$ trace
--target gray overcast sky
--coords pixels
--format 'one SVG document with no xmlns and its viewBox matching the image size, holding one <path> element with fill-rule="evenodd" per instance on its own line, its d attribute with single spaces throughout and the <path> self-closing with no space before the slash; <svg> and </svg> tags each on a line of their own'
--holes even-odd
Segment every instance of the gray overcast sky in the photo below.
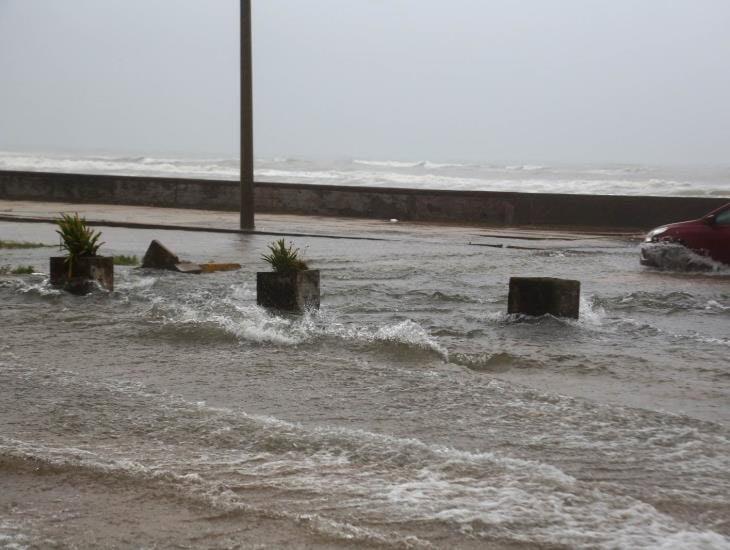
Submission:
<svg viewBox="0 0 730 550">
<path fill-rule="evenodd" d="M 729 163 L 730 140 L 730 0 L 253 0 L 256 153 L 260 156 L 289 155 L 324 158 L 347 156 L 388 159 L 561 161 L 566 162 Z M 0 0 L 0 149 L 123 153 L 238 156 L 238 2 L 234 0 Z"/>
</svg>

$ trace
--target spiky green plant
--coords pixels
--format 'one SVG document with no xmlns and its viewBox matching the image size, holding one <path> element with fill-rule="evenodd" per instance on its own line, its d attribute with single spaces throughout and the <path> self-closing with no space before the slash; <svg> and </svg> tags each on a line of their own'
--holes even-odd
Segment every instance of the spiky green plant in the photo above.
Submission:
<svg viewBox="0 0 730 550">
<path fill-rule="evenodd" d="M 287 272 L 307 270 L 308 266 L 299 256 L 300 251 L 290 242 L 288 248 L 284 238 L 282 238 L 269 245 L 270 254 L 262 255 L 262 259 L 271 265 L 275 272 Z"/>
<path fill-rule="evenodd" d="M 60 249 L 67 252 L 66 264 L 68 268 L 68 276 L 72 278 L 74 265 L 80 257 L 85 257 L 96 256 L 99 249 L 103 243 L 99 241 L 102 233 L 96 232 L 89 228 L 85 219 L 79 217 L 78 212 L 73 215 L 67 214 L 61 214 L 61 219 L 56 220 L 56 224 L 60 227 L 56 231 L 61 238 Z"/>
</svg>

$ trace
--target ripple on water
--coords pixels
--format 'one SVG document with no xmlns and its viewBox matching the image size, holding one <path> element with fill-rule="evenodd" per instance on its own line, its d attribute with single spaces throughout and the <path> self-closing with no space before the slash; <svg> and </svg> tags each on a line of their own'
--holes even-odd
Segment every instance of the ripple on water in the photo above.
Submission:
<svg viewBox="0 0 730 550">
<path fill-rule="evenodd" d="M 542 369 L 546 367 L 546 363 L 526 357 L 503 351 L 494 353 L 476 353 L 472 354 L 464 353 L 451 354 L 450 361 L 455 364 L 467 367 L 471 370 L 478 372 L 490 372 L 495 373 L 506 372 L 514 368 L 521 369 Z"/>
<path fill-rule="evenodd" d="M 347 525 L 356 517 L 367 524 L 440 526 L 488 540 L 505 540 L 520 543 L 614 548 L 617 540 L 630 547 L 657 546 L 673 540 L 728 542 L 720 533 L 688 526 L 634 496 L 616 491 L 621 487 L 584 482 L 552 464 L 490 452 L 464 451 L 419 440 L 333 426 L 305 426 L 268 416 L 253 415 L 237 410 L 190 402 L 134 384 L 102 383 L 83 380 L 68 372 L 53 377 L 18 366 L 2 370 L 13 385 L 20 382 L 12 374 L 23 374 L 22 383 L 53 387 L 60 405 L 79 408 L 67 412 L 81 417 L 93 415 L 93 422 L 77 422 L 60 438 L 46 442 L 0 437 L 0 456 L 48 465 L 59 472 L 78 472 L 143 484 L 154 483 L 186 498 L 206 502 L 216 510 L 248 510 L 268 513 L 283 509 L 293 518 L 306 513 L 332 525 Z M 568 423 L 590 422 L 583 430 L 570 429 L 570 452 L 592 446 L 595 456 L 622 456 L 628 451 L 662 470 L 714 475 L 729 465 L 727 455 L 706 455 L 706 449 L 730 446 L 696 426 L 668 423 L 666 418 L 608 407 L 598 418 L 590 406 L 566 398 L 502 385 L 499 390 L 516 411 L 538 420 L 543 411 L 558 410 Z M 560 431 L 524 432 L 520 440 L 526 445 L 556 445 L 560 453 Z M 30 407 L 23 424 L 58 424 L 58 419 Z M 253 500 L 256 491 L 265 493 L 265 499 Z M 375 530 L 367 536 L 388 537 Z M 715 496 L 720 498 L 722 488 L 717 486 Z"/>
<path fill-rule="evenodd" d="M 614 311 L 620 311 L 658 313 L 663 315 L 672 314 L 698 313 L 711 315 L 730 314 L 730 302 L 723 297 L 719 297 L 715 299 L 709 299 L 705 296 L 692 294 L 685 291 L 673 291 L 669 292 L 657 291 L 637 291 L 610 297 L 593 296 L 591 303 L 593 307 L 598 307 Z"/>
<path fill-rule="evenodd" d="M 0 517 L 0 547 L 9 550 L 23 550 L 30 547 L 30 540 L 26 533 L 27 527 L 22 523 L 13 519 Z"/>
<path fill-rule="evenodd" d="M 24 411 L 15 421 L 15 437 L 0 437 L 0 455 L 82 472 L 140 483 L 154 482 L 174 492 L 224 510 L 247 509 L 257 491 L 265 496 L 252 504 L 268 512 L 283 509 L 294 517 L 305 513 L 336 524 L 408 526 L 418 525 L 464 533 L 489 541 L 610 548 L 619 539 L 629 546 L 657 546 L 676 539 L 727 542 L 710 524 L 692 527 L 656 508 L 651 499 L 670 498 L 696 507 L 698 496 L 727 508 L 728 480 L 722 477 L 729 467 L 730 445 L 726 431 L 718 426 L 669 415 L 595 404 L 504 383 L 491 383 L 478 389 L 482 413 L 496 438 L 510 442 L 510 454 L 503 450 L 467 451 L 418 439 L 330 425 L 303 425 L 274 417 L 249 414 L 242 410 L 194 403 L 137 383 L 85 378 L 73 372 L 23 364 L 5 353 L 0 370 L 0 382 L 14 395 L 24 395 Z M 646 496 L 625 478 L 652 476 L 651 493 Z M 569 466 L 580 456 L 582 476 L 569 473 L 561 462 L 563 456 Z M 467 385 L 449 399 L 468 404 L 471 386 Z M 417 341 L 421 331 L 407 324 L 385 337 L 413 332 Z M 43 437 L 22 437 L 40 430 Z"/>
</svg>

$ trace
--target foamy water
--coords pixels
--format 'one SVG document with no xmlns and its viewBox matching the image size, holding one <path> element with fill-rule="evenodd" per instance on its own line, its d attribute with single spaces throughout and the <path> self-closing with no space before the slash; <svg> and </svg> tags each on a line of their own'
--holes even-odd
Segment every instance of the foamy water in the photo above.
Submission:
<svg viewBox="0 0 730 550">
<path fill-rule="evenodd" d="M 641 246 L 644 256 L 660 269 L 675 270 L 692 270 L 723 273 L 727 271 L 728 266 L 697 253 L 677 243 L 665 242 L 658 242 L 656 243 L 643 243 Z"/>
<path fill-rule="evenodd" d="M 549 242 L 549 251 L 474 247 L 457 237 L 404 242 L 300 239 L 313 265 L 322 269 L 322 309 L 297 316 L 274 314 L 255 305 L 255 273 L 268 238 L 254 235 L 208 235 L 165 232 L 165 243 L 192 260 L 217 259 L 243 263 L 242 271 L 195 276 L 118 267 L 115 292 L 76 297 L 48 288 L 46 274 L 0 277 L 0 483 L 0 545 L 23 547 L 63 546 L 224 547 L 256 542 L 265 547 L 485 548 L 730 548 L 730 373 L 727 366 L 730 271 L 676 271 L 641 268 L 636 243 L 607 241 Z M 546 275 L 578 277 L 584 284 L 579 321 L 505 314 L 508 275 L 539 270 Z M 140 255 L 152 233 L 108 228 L 103 231 L 109 252 Z M 53 239 L 52 226 L 0 223 L 2 238 Z M 3 251 L 3 263 L 30 264 L 45 271 L 47 250 Z"/>
<path fill-rule="evenodd" d="M 292 158 L 257 158 L 254 166 L 257 180 L 287 183 L 299 183 L 430 189 L 511 191 L 545 193 L 680 196 L 709 196 L 730 197 L 730 166 L 670 167 L 631 165 L 551 165 L 478 162 L 473 163 L 388 160 L 346 159 L 324 161 Z M 159 158 L 140 156 L 80 156 L 0 152 L 0 169 L 83 173 L 238 180 L 239 162 L 234 159 Z"/>
</svg>

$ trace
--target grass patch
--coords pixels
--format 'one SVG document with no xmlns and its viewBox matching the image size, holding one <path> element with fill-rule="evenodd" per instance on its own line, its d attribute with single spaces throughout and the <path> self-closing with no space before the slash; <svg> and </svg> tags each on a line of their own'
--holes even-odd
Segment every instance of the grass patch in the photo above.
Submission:
<svg viewBox="0 0 730 550">
<path fill-rule="evenodd" d="M 23 249 L 46 248 L 51 248 L 56 245 L 51 245 L 40 243 L 26 242 L 18 241 L 0 240 L 0 249 Z"/>
<path fill-rule="evenodd" d="M 5 266 L 0 266 L 0 275 L 28 275 L 34 273 L 35 269 L 31 266 L 20 266 L 12 267 L 7 265 Z"/>
<path fill-rule="evenodd" d="M 113 257 L 114 265 L 123 266 L 134 266 L 139 265 L 139 258 L 135 255 L 118 255 Z"/>
</svg>

